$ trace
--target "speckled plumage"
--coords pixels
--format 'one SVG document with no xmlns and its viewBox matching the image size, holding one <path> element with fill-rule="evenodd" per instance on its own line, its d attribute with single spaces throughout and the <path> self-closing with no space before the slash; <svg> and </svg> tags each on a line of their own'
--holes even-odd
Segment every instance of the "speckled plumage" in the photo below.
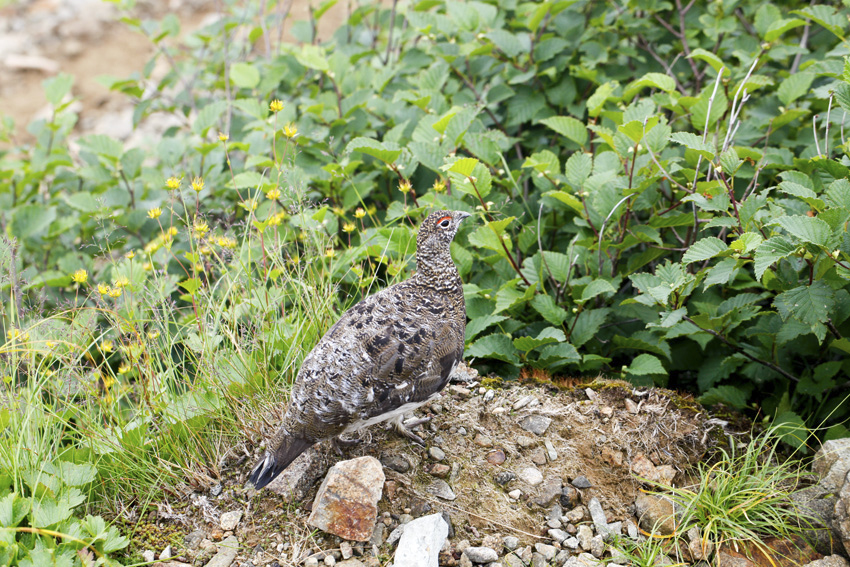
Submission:
<svg viewBox="0 0 850 567">
<path fill-rule="evenodd" d="M 451 257 L 449 247 L 461 221 L 470 215 L 464 212 L 438 211 L 429 215 L 421 224 L 417 238 L 417 271 L 411 278 L 367 297 L 346 312 L 324 336 L 306 358 L 297 376 L 282 425 L 270 441 L 270 448 L 252 470 L 249 480 L 258 490 L 269 483 L 305 450 L 316 442 L 396 417 L 427 402 L 444 388 L 463 354 L 466 316 L 461 279 Z"/>
</svg>

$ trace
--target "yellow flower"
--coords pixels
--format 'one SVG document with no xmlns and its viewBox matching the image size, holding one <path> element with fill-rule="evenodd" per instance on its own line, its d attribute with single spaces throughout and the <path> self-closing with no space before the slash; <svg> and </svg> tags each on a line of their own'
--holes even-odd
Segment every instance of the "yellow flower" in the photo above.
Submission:
<svg viewBox="0 0 850 567">
<path fill-rule="evenodd" d="M 199 253 L 202 255 L 207 255 L 211 254 L 211 249 L 208 245 L 204 245 L 199 247 Z"/>
<path fill-rule="evenodd" d="M 123 375 L 130 371 L 131 369 L 130 365 L 125 362 L 122 362 L 118 369 L 118 373 Z"/>
<path fill-rule="evenodd" d="M 97 289 L 101 296 L 109 294 L 111 290 L 110 286 L 106 284 L 100 283 L 97 285 Z"/>
<path fill-rule="evenodd" d="M 113 281 L 113 286 L 116 288 L 122 288 L 128 286 L 130 283 L 129 279 L 126 276 L 122 275 Z"/>
<path fill-rule="evenodd" d="M 343 231 L 347 233 L 349 233 L 353 232 L 356 228 L 355 224 L 350 222 L 347 222 L 343 224 Z"/>
<path fill-rule="evenodd" d="M 121 296 L 122 294 L 122 289 L 118 288 L 111 288 L 108 293 L 109 296 L 113 298 L 117 298 Z"/>
<path fill-rule="evenodd" d="M 298 255 L 294 255 L 289 258 L 289 262 L 292 264 L 296 265 L 300 263 L 300 256 Z"/>
<path fill-rule="evenodd" d="M 162 213 L 162 209 L 160 207 L 157 207 L 150 209 L 147 214 L 148 217 L 152 219 L 156 219 L 160 217 Z"/>
<path fill-rule="evenodd" d="M 341 207 L 337 206 L 332 208 L 334 215 L 339 216 L 341 217 L 345 215 L 345 211 L 346 210 Z"/>
<path fill-rule="evenodd" d="M 136 255 L 135 251 L 130 251 L 125 254 L 125 258 L 129 259 L 133 259 L 135 256 Z"/>
<path fill-rule="evenodd" d="M 102 342 L 99 348 L 100 348 L 101 352 L 105 353 L 109 353 L 114 351 L 114 345 L 112 341 L 108 340 Z"/>
<path fill-rule="evenodd" d="M 403 179 L 400 183 L 398 188 L 401 193 L 405 194 L 409 193 L 412 189 L 412 186 L 408 179 Z"/>
<path fill-rule="evenodd" d="M 148 338 L 152 340 L 158 338 L 160 335 L 159 331 L 151 331 L 149 332 L 148 333 Z"/>
<path fill-rule="evenodd" d="M 88 278 L 87 270 L 83 269 L 77 269 L 72 276 L 72 280 L 77 283 L 81 284 L 86 282 Z"/>
<path fill-rule="evenodd" d="M 334 258 L 336 254 L 335 249 L 330 247 L 325 250 L 324 256 L 328 258 Z"/>
<path fill-rule="evenodd" d="M 51 349 L 55 347 L 57 343 L 53 341 L 48 340 L 46 343 L 47 348 Z"/>
<path fill-rule="evenodd" d="M 25 340 L 29 339 L 28 334 L 22 333 L 19 329 L 12 327 L 7 332 L 7 339 L 12 340 L 20 339 L 21 340 Z"/>
<path fill-rule="evenodd" d="M 440 179 L 437 179 L 432 186 L 432 190 L 436 192 L 437 193 L 441 193 L 445 191 L 446 189 L 446 185 L 444 181 Z"/>
<path fill-rule="evenodd" d="M 297 134 L 298 130 L 297 131 L 297 126 L 293 124 L 289 124 L 284 127 L 284 133 L 286 137 L 290 139 L 294 138 Z"/>
<path fill-rule="evenodd" d="M 172 176 L 166 180 L 166 186 L 168 190 L 174 190 L 179 188 L 181 182 L 181 178 L 179 178 Z"/>
<path fill-rule="evenodd" d="M 219 132 L 218 137 L 220 141 L 225 142 L 229 139 L 229 136 L 226 134 Z"/>
<path fill-rule="evenodd" d="M 275 200 L 281 197 L 281 192 L 279 188 L 275 188 L 270 190 L 266 193 L 266 197 L 271 200 Z"/>
<path fill-rule="evenodd" d="M 248 200 L 243 200 L 240 204 L 242 207 L 249 211 L 253 211 L 257 209 L 258 204 L 256 200 L 255 199 L 252 199 Z"/>
<path fill-rule="evenodd" d="M 115 378 L 112 376 L 105 376 L 101 379 L 103 380 L 103 385 L 105 389 L 108 389 L 113 386 L 116 382 Z M 120 369 L 119 367 L 119 371 L 120 373 Z"/>
<path fill-rule="evenodd" d="M 361 207 L 359 207 L 355 210 L 354 216 L 358 219 L 362 219 L 366 215 L 366 211 Z"/>
<path fill-rule="evenodd" d="M 199 192 L 203 190 L 204 188 L 204 182 L 203 178 L 199 177 L 195 177 L 191 182 L 191 186 L 194 191 Z"/>
<path fill-rule="evenodd" d="M 169 228 L 168 233 L 170 236 L 174 236 L 178 234 L 178 229 L 175 227 L 173 226 Z"/>
<path fill-rule="evenodd" d="M 145 262 L 142 267 L 144 271 L 150 271 L 152 268 L 152 264 L 149 262 Z"/>
<path fill-rule="evenodd" d="M 279 100 L 277 99 L 273 99 L 275 100 L 272 100 L 269 106 L 270 110 L 275 113 L 282 111 L 284 107 L 283 103 Z"/>
<path fill-rule="evenodd" d="M 236 240 L 229 237 L 219 237 L 216 242 L 220 247 L 232 249 L 236 247 Z"/>
<path fill-rule="evenodd" d="M 203 237 L 209 231 L 209 227 L 207 223 L 202 221 L 196 220 L 193 225 L 193 228 L 195 232 L 199 237 Z"/>
</svg>

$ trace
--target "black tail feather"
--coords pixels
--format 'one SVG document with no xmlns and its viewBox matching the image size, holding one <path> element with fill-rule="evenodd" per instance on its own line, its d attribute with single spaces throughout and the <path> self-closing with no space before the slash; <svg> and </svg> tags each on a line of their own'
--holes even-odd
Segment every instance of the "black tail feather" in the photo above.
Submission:
<svg viewBox="0 0 850 567">
<path fill-rule="evenodd" d="M 263 488 L 276 478 L 284 469 L 302 453 L 314 444 L 313 442 L 294 437 L 285 437 L 274 452 L 267 451 L 262 458 L 254 467 L 247 480 L 258 490 Z"/>
</svg>

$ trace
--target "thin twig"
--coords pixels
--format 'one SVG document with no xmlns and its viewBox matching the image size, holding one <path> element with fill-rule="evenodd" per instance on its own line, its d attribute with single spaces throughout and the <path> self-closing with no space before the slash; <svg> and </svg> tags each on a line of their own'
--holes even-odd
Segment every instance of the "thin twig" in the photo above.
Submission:
<svg viewBox="0 0 850 567">
<path fill-rule="evenodd" d="M 828 104 L 828 108 L 826 117 L 825 132 L 825 145 L 824 153 L 828 160 L 829 157 L 829 132 L 830 118 L 831 108 L 833 100 L 833 93 L 830 93 Z"/>
<path fill-rule="evenodd" d="M 818 157 L 822 156 L 821 152 L 820 147 L 817 136 L 817 132 L 816 123 L 818 118 L 818 114 L 814 114 L 812 122 L 813 128 L 813 135 Z"/>
</svg>

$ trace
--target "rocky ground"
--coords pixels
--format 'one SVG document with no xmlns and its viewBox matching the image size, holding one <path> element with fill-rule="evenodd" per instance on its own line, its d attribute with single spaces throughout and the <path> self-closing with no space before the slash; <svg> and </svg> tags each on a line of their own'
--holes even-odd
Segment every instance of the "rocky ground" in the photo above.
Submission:
<svg viewBox="0 0 850 567">
<path fill-rule="evenodd" d="M 506 388 L 481 383 L 474 371 L 465 370 L 441 397 L 415 416 L 431 418 L 421 429 L 428 447 L 417 446 L 377 426 L 368 429 L 359 444 L 339 455 L 327 444 L 306 452 L 270 488 L 258 493 L 242 485 L 252 462 L 247 459 L 231 468 L 229 479 L 208 493 L 192 493 L 181 513 L 159 511 L 152 520 L 159 526 L 179 523 L 186 536 L 167 549 L 146 548 L 146 560 L 169 556 L 168 567 L 199 566 L 368 566 L 421 567 L 486 565 L 490 567 L 596 566 L 600 560 L 616 565 L 634 564 L 610 545 L 618 538 L 643 539 L 651 531 L 670 535 L 675 529 L 672 503 L 645 490 L 650 486 L 637 477 L 663 484 L 687 484 L 689 466 L 705 457 L 713 445 L 735 435 L 686 397 L 665 390 L 636 389 L 622 382 L 598 381 L 566 391 L 541 382 Z M 843 537 L 837 527 L 831 544 L 828 533 L 817 550 L 801 543 L 774 540 L 775 556 L 747 558 L 747 549 L 723 549 L 715 556 L 722 567 L 762 567 L 826 561 L 810 567 L 844 567 L 842 537 L 850 544 L 850 528 Z M 806 490 L 800 501 L 822 515 L 825 525 L 835 525 L 840 483 L 850 502 L 850 481 L 843 483 L 850 467 L 850 443 L 829 443 L 815 461 L 815 471 L 823 480 Z M 704 560 L 713 550 L 702 547 L 699 533 L 689 534 L 691 544 L 673 551 L 657 564 L 692 564 Z"/>
</svg>

